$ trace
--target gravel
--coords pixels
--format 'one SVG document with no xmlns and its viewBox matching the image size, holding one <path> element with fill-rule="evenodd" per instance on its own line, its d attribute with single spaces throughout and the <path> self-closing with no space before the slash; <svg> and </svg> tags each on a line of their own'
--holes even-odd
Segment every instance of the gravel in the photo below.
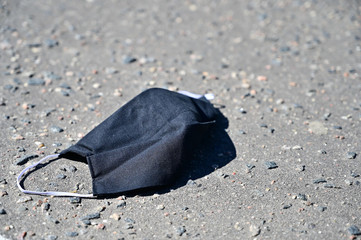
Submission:
<svg viewBox="0 0 361 240">
<path fill-rule="evenodd" d="M 0 75 L 1 147 L 0 168 L 0 206 L 7 214 L 0 214 L 0 238 L 11 239 L 162 239 L 166 238 L 223 239 L 345 239 L 357 237 L 348 228 L 359 225 L 360 175 L 361 164 L 359 160 L 361 127 L 360 76 L 360 12 L 358 1 L 273 1 L 163 1 L 53 1 L 50 5 L 46 0 L 15 1 L 0 3 Z M 173 91 L 184 90 L 199 94 L 212 93 L 215 97 L 212 102 L 227 119 L 218 118 L 209 135 L 202 133 L 206 144 L 201 144 L 186 158 L 188 162 L 177 168 L 181 171 L 170 186 L 144 189 L 95 198 L 67 198 L 23 194 L 16 186 L 16 176 L 40 157 L 58 153 L 76 143 L 116 110 L 142 91 L 152 87 L 166 88 Z M 86 162 L 62 158 L 42 164 L 27 172 L 22 179 L 24 189 L 81 193 L 92 192 L 92 179 L 102 182 Z M 130 171 L 141 179 L 147 163 Z M 133 154 L 149 154 L 147 149 Z M 156 114 L 162 114 L 161 109 L 155 109 Z"/>
</svg>

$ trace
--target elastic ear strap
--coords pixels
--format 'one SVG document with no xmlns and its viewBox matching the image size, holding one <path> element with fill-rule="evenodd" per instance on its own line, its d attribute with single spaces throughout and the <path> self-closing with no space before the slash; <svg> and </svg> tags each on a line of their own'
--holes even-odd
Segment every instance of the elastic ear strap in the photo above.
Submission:
<svg viewBox="0 0 361 240">
<path fill-rule="evenodd" d="M 24 174 L 26 172 L 30 169 L 37 166 L 39 164 L 51 158 L 58 158 L 59 156 L 59 154 L 52 154 L 54 155 L 49 155 L 43 158 L 37 162 L 27 167 L 23 170 L 20 173 L 17 178 L 17 185 L 18 187 L 23 193 L 28 194 L 33 194 L 51 196 L 59 196 L 78 197 L 90 198 L 94 197 L 93 194 L 81 194 L 66 192 L 50 192 L 52 191 L 46 192 L 32 191 L 26 190 L 21 186 L 20 181 L 21 178 Z"/>
<path fill-rule="evenodd" d="M 193 93 L 186 91 L 180 90 L 182 91 L 178 91 L 178 93 L 194 98 L 198 99 L 204 96 L 207 100 L 212 100 L 214 99 L 214 95 L 210 93 L 203 95 L 201 95 Z"/>
</svg>

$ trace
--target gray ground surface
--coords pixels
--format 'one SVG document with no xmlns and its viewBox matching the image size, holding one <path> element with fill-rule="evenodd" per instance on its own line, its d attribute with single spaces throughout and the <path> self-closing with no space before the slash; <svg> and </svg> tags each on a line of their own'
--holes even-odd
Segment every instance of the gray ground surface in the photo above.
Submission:
<svg viewBox="0 0 361 240">
<path fill-rule="evenodd" d="M 1 114 L 0 153 L 0 239 L 167 239 L 350 239 L 357 237 L 361 228 L 361 130 L 360 126 L 361 114 L 361 61 L 360 1 L 303 1 L 299 0 L 269 1 L 104 1 L 97 0 L 81 1 L 34 1 L 2 0 L 0 11 L 0 110 Z M 215 147 L 196 151 L 186 181 L 157 192 L 105 199 L 83 199 L 78 203 L 72 203 L 69 198 L 58 198 L 24 195 L 16 188 L 16 176 L 22 169 L 44 156 L 62 150 L 73 144 L 118 108 L 142 91 L 151 87 L 159 87 L 175 90 L 181 89 L 203 94 L 209 92 L 216 94 L 213 104 L 225 106 L 220 110 L 229 120 L 228 132 L 219 139 L 217 135 L 208 136 L 208 140 Z M 34 172 L 25 179 L 24 184 L 28 189 L 37 189 L 91 192 L 91 181 L 87 165 L 63 159 Z M 39 156 L 22 165 L 16 165 L 20 158 L 35 154 Z M 98 213 L 101 217 L 82 222 L 82 217 Z M 265 162 L 275 162 L 278 168 L 268 169 Z M 235 155 L 227 138 L 227 133 L 237 151 Z M 75 166 L 78 171 L 71 171 L 71 166 Z"/>
</svg>

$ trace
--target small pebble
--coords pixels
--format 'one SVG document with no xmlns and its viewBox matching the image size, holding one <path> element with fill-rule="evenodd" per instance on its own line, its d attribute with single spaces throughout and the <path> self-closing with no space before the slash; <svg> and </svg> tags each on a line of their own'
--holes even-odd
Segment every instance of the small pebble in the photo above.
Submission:
<svg viewBox="0 0 361 240">
<path fill-rule="evenodd" d="M 348 231 L 351 235 L 361 235 L 361 231 L 360 230 L 356 225 L 353 225 L 351 226 L 347 229 Z"/>
<path fill-rule="evenodd" d="M 240 108 L 239 111 L 240 113 L 245 114 L 248 112 L 243 108 Z"/>
<path fill-rule="evenodd" d="M 357 153 L 353 152 L 348 152 L 347 154 L 347 158 L 350 159 L 355 159 L 357 155 Z"/>
<path fill-rule="evenodd" d="M 57 240 L 58 238 L 58 236 L 54 235 L 48 235 L 47 239 L 50 240 Z"/>
<path fill-rule="evenodd" d="M 251 164 L 246 164 L 247 169 L 250 170 L 251 170 L 256 167 L 255 165 Z"/>
<path fill-rule="evenodd" d="M 71 88 L 71 86 L 65 83 L 62 83 L 60 86 L 60 88 L 66 89 L 70 90 Z"/>
<path fill-rule="evenodd" d="M 190 179 L 188 180 L 186 185 L 192 186 L 196 186 L 197 184 L 194 180 Z"/>
<path fill-rule="evenodd" d="M 91 225 L 91 221 L 88 219 L 85 219 L 81 220 L 84 225 Z"/>
<path fill-rule="evenodd" d="M 307 166 L 304 165 L 298 165 L 298 167 L 297 165 L 295 169 L 299 172 L 301 172 L 305 171 L 305 167 Z"/>
<path fill-rule="evenodd" d="M 162 204 L 160 205 L 159 205 L 155 208 L 158 210 L 164 210 L 165 208 L 166 207 Z"/>
<path fill-rule="evenodd" d="M 118 70 L 114 69 L 116 68 L 109 67 L 105 69 L 105 73 L 110 75 L 118 73 Z"/>
<path fill-rule="evenodd" d="M 301 194 L 301 193 L 297 195 L 297 199 L 299 199 L 303 201 L 307 201 L 307 198 L 305 194 Z"/>
<path fill-rule="evenodd" d="M 134 220 L 130 218 L 125 218 L 124 221 L 131 224 L 135 224 L 136 223 L 135 220 Z"/>
<path fill-rule="evenodd" d="M 285 205 L 281 208 L 284 209 L 288 209 L 293 206 L 291 205 L 293 204 L 289 204 Z"/>
<path fill-rule="evenodd" d="M 100 218 L 100 213 L 98 212 L 90 214 L 89 214 L 85 216 L 80 218 L 80 220 L 87 220 L 96 219 Z"/>
<path fill-rule="evenodd" d="M 48 211 L 50 208 L 50 204 L 47 202 L 46 202 L 42 204 L 42 208 L 44 211 Z"/>
<path fill-rule="evenodd" d="M 302 146 L 296 145 L 297 146 L 293 146 L 292 149 L 293 150 L 302 150 L 303 149 Z"/>
<path fill-rule="evenodd" d="M 328 207 L 322 206 L 318 206 L 317 209 L 318 210 L 321 212 L 324 212 L 327 208 Z"/>
<path fill-rule="evenodd" d="M 17 160 L 15 164 L 18 165 L 23 165 L 28 162 L 28 161 L 38 157 L 38 155 L 34 154 L 30 155 L 23 156 L 22 158 L 21 158 Z"/>
<path fill-rule="evenodd" d="M 59 133 L 64 131 L 65 130 L 57 126 L 51 126 L 50 129 L 50 131 L 55 133 Z"/>
<path fill-rule="evenodd" d="M 81 199 L 78 197 L 70 197 L 69 200 L 70 203 L 73 204 L 77 204 L 81 202 Z"/>
<path fill-rule="evenodd" d="M 350 175 L 355 178 L 360 177 L 360 174 L 353 172 L 352 171 Z"/>
<path fill-rule="evenodd" d="M 7 192 L 3 190 L 4 191 L 0 191 L 0 197 L 2 197 L 8 195 L 8 193 Z"/>
<path fill-rule="evenodd" d="M 312 182 L 315 184 L 324 183 L 328 181 L 322 178 L 319 179 L 317 179 Z"/>
<path fill-rule="evenodd" d="M 67 176 L 63 174 L 59 174 L 55 177 L 58 179 L 65 179 L 66 177 Z"/>
<path fill-rule="evenodd" d="M 137 59 L 133 57 L 129 56 L 125 56 L 123 59 L 123 63 L 125 64 L 129 64 L 135 62 Z"/>
<path fill-rule="evenodd" d="M 0 208 L 0 215 L 5 215 L 6 213 L 5 209 L 4 208 Z"/>
<path fill-rule="evenodd" d="M 40 86 L 45 85 L 45 80 L 38 78 L 30 78 L 28 81 L 28 85 L 33 86 Z"/>
<path fill-rule="evenodd" d="M 122 200 L 117 204 L 117 208 L 122 208 L 126 207 L 126 201 Z"/>
<path fill-rule="evenodd" d="M 252 225 L 249 227 L 250 235 L 253 237 L 255 237 L 259 235 L 261 231 L 260 227 L 258 226 Z"/>
<path fill-rule="evenodd" d="M 271 161 L 267 161 L 266 163 L 265 161 L 266 168 L 269 169 L 273 169 L 278 168 L 277 164 L 275 162 Z"/>
<path fill-rule="evenodd" d="M 175 229 L 178 236 L 182 236 L 186 231 L 185 227 L 183 226 L 179 227 L 178 227 Z"/>
<path fill-rule="evenodd" d="M 119 214 L 115 213 L 114 212 L 111 216 L 110 214 L 110 218 L 111 218 L 117 221 L 121 218 Z"/>
<path fill-rule="evenodd" d="M 48 39 L 46 40 L 45 40 L 44 44 L 45 42 L 45 44 L 48 48 L 52 48 L 58 46 L 59 44 L 59 42 L 53 39 Z"/>
<path fill-rule="evenodd" d="M 23 203 L 28 202 L 33 200 L 31 196 L 23 196 L 25 197 L 21 197 L 21 198 L 17 200 L 17 203 Z"/>
<path fill-rule="evenodd" d="M 325 189 L 326 188 L 335 188 L 336 186 L 332 183 L 327 183 L 323 185 Z"/>
<path fill-rule="evenodd" d="M 68 237 L 74 237 L 78 236 L 78 233 L 76 232 L 67 232 L 64 234 Z"/>
<path fill-rule="evenodd" d="M 345 182 L 347 185 L 352 185 L 353 183 L 354 182 L 348 179 L 346 179 Z"/>
</svg>

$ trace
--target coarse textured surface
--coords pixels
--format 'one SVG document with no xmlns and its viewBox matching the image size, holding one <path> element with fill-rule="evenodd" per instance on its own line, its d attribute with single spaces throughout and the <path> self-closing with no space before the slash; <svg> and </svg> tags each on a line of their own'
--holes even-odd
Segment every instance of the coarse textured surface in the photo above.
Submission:
<svg viewBox="0 0 361 240">
<path fill-rule="evenodd" d="M 360 211 L 361 187 L 361 77 L 361 2 L 357 0 L 342 1 L 294 0 L 266 1 L 256 0 L 230 1 L 124 1 L 108 0 L 59 1 L 0 0 L 0 127 L 0 239 L 214 239 L 346 239 L 359 238 L 361 223 Z M 186 90 L 200 94 L 215 93 L 214 103 L 228 120 L 227 135 L 209 135 L 207 141 L 214 147 L 197 150 L 189 167 L 189 176 L 169 188 L 104 199 L 56 198 L 24 195 L 16 187 L 16 177 L 19 172 L 45 155 L 57 153 L 75 143 L 117 109 L 142 91 L 151 87 L 160 87 L 172 90 Z M 70 160 L 62 159 L 45 165 L 25 178 L 24 185 L 27 189 L 73 191 L 85 194 L 92 189 L 88 165 Z M 233 143 L 236 153 L 230 147 Z"/>
</svg>

